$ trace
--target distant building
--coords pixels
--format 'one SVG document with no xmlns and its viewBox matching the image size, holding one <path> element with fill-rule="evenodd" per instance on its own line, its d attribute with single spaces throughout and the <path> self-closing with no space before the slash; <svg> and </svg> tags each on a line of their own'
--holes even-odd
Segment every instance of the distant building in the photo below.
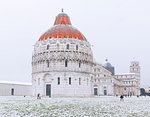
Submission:
<svg viewBox="0 0 150 117">
<path fill-rule="evenodd" d="M 107 63 L 103 65 L 103 66 L 97 63 L 95 65 L 94 69 L 95 75 L 95 79 L 94 86 L 98 86 L 96 87 L 98 91 L 97 95 L 129 95 L 127 96 L 134 95 L 140 95 L 140 69 L 139 62 L 135 61 L 131 62 L 130 71 L 129 73 L 117 74 L 113 75 L 114 73 L 114 68 L 107 60 Z"/>
<path fill-rule="evenodd" d="M 149 88 L 145 88 L 145 93 L 150 93 L 150 86 Z"/>
<path fill-rule="evenodd" d="M 112 96 L 110 95 L 115 95 L 114 84 L 114 78 L 111 72 L 105 68 L 100 64 L 99 63 L 95 63 L 94 66 L 94 78 L 93 82 L 94 88 L 94 95 L 103 96 L 103 95 L 107 95 Z"/>
<path fill-rule="evenodd" d="M 140 69 L 139 62 L 137 61 L 132 61 L 131 64 L 130 68 L 130 72 L 128 73 L 118 74 L 114 76 L 116 80 L 120 81 L 119 85 L 117 86 L 116 87 L 116 94 L 132 95 L 140 95 Z M 120 85 L 121 87 L 118 86 Z"/>
<path fill-rule="evenodd" d="M 31 83 L 19 82 L 5 81 L 0 81 L 0 96 L 32 96 L 32 84 Z"/>
</svg>

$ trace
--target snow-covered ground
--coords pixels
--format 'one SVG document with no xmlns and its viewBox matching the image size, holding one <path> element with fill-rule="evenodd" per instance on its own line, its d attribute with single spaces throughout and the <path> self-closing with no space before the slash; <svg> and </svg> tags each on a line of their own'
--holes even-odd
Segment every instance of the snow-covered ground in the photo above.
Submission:
<svg viewBox="0 0 150 117">
<path fill-rule="evenodd" d="M 140 98 L 135 97 L 131 97 L 125 98 L 124 101 L 120 101 L 119 97 L 107 97 L 87 98 L 43 98 L 39 100 L 35 98 L 27 97 L 0 97 L 0 117 L 150 117 L 150 97 L 138 97 Z"/>
</svg>

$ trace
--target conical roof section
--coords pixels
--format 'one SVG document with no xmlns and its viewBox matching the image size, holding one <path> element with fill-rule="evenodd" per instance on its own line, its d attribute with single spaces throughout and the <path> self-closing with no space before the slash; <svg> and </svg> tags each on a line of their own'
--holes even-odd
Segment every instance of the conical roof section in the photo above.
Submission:
<svg viewBox="0 0 150 117">
<path fill-rule="evenodd" d="M 58 24 L 67 25 L 71 25 L 71 22 L 69 17 L 66 13 L 62 12 L 63 13 L 59 13 L 56 18 L 55 21 L 54 25 L 60 25 Z"/>
<path fill-rule="evenodd" d="M 39 39 L 39 41 L 50 39 L 57 38 L 73 38 L 75 39 L 82 40 L 86 41 L 86 39 L 84 35 L 77 29 L 72 26 L 71 23 L 70 19 L 68 15 L 62 11 L 62 13 L 59 13 L 56 17 L 54 24 L 54 26 L 44 33 Z"/>
</svg>

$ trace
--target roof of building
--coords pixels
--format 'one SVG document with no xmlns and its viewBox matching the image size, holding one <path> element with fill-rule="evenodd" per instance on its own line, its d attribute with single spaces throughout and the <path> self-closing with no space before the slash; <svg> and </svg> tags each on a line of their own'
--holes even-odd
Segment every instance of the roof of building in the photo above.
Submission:
<svg viewBox="0 0 150 117">
<path fill-rule="evenodd" d="M 135 73 L 118 73 L 120 74 L 115 74 L 115 76 L 120 75 L 135 75 Z"/>
<path fill-rule="evenodd" d="M 115 74 L 115 70 L 114 65 L 113 67 L 109 61 L 108 63 L 108 59 L 106 59 L 106 63 L 102 66 L 111 72 L 113 76 Z"/>
<path fill-rule="evenodd" d="M 54 24 L 54 26 L 45 32 L 39 39 L 39 41 L 45 40 L 53 38 L 72 38 L 81 40 L 85 40 L 86 42 L 86 39 L 82 33 L 71 25 L 71 22 L 69 16 L 65 13 L 64 13 L 62 9 L 62 13 L 59 13 L 56 17 Z"/>
<path fill-rule="evenodd" d="M 107 68 L 114 67 L 108 62 L 103 65 L 106 69 Z"/>
<path fill-rule="evenodd" d="M 0 80 L 0 84 L 12 84 L 25 85 L 32 85 L 32 83 L 26 82 L 20 82 L 12 81 L 8 81 Z"/>
<path fill-rule="evenodd" d="M 113 68 L 113 67 L 109 61 L 108 63 L 108 59 L 104 60 L 107 62 L 104 64 L 103 63 L 103 67 L 108 68 Z"/>
</svg>

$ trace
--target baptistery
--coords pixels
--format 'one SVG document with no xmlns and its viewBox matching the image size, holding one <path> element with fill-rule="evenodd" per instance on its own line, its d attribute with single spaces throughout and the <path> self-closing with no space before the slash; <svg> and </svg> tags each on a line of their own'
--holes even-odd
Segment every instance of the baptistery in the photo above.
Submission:
<svg viewBox="0 0 150 117">
<path fill-rule="evenodd" d="M 44 33 L 37 41 L 34 46 L 34 48 L 32 56 L 32 81 L 33 91 L 32 91 L 34 96 L 41 95 L 39 96 L 58 97 L 89 97 L 93 96 L 92 79 L 93 81 L 93 56 L 90 43 L 87 40 L 83 34 L 76 28 L 72 26 L 70 19 L 68 15 L 62 11 L 62 12 L 57 15 L 53 26 Z"/>
</svg>

